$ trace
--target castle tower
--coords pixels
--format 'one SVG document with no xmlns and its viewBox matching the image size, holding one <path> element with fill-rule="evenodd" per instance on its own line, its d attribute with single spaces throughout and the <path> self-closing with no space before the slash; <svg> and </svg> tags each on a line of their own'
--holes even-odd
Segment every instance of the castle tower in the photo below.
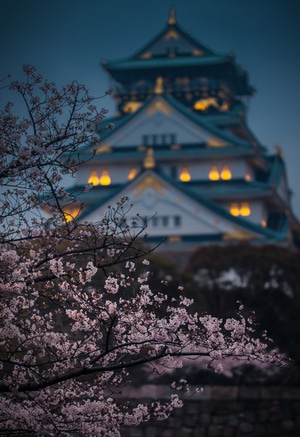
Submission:
<svg viewBox="0 0 300 437">
<path fill-rule="evenodd" d="M 233 54 L 218 54 L 194 39 L 178 25 L 175 10 L 171 9 L 168 21 L 161 32 L 132 56 L 121 60 L 104 62 L 103 67 L 115 82 L 115 98 L 117 106 L 117 115 L 105 123 L 114 123 L 114 129 L 102 131 L 96 157 L 82 167 L 78 174 L 76 189 L 90 181 L 94 187 L 83 196 L 84 208 L 79 218 L 83 220 L 100 221 L 108 207 L 126 195 L 134 205 L 127 216 L 127 223 L 133 227 L 138 227 L 140 222 L 147 221 L 148 241 L 154 243 L 164 238 L 165 244 L 179 247 L 212 242 L 230 242 L 243 239 L 259 243 L 289 244 L 293 241 L 299 243 L 300 225 L 291 210 L 290 193 L 287 183 L 285 164 L 280 147 L 275 155 L 269 155 L 247 125 L 247 111 L 244 101 L 253 95 L 253 88 L 249 83 L 247 71 L 237 64 Z M 88 144 L 82 153 L 87 154 L 91 153 Z"/>
</svg>

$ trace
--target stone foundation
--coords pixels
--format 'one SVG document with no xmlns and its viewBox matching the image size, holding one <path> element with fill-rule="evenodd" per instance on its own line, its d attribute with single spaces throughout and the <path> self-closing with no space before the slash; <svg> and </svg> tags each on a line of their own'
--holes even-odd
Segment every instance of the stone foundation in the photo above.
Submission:
<svg viewBox="0 0 300 437">
<path fill-rule="evenodd" d="M 161 422 L 153 421 L 144 424 L 137 428 L 126 428 L 122 430 L 121 437 L 238 437 L 242 436 L 253 437 L 300 437 L 300 388 L 286 387 L 222 387 L 204 387 L 203 393 L 196 393 L 185 400 L 185 404 L 183 408 L 175 410 L 169 419 Z M 167 399 L 169 388 L 160 386 L 143 386 L 140 391 L 134 390 L 129 391 L 126 399 L 136 399 L 137 394 L 139 398 L 138 402 L 149 399 L 149 394 L 152 399 Z"/>
</svg>

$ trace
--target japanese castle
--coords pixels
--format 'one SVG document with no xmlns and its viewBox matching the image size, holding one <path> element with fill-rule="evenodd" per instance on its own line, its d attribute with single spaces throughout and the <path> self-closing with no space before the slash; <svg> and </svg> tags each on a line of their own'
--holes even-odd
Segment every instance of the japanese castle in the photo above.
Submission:
<svg viewBox="0 0 300 437">
<path fill-rule="evenodd" d="M 177 24 L 174 8 L 170 10 L 168 21 L 162 31 L 133 55 L 122 60 L 102 62 L 103 67 L 114 82 L 117 111 L 116 117 L 106 120 L 104 124 L 112 123 L 115 128 L 102 131 L 96 156 L 79 170 L 76 182 L 76 190 L 90 182 L 94 186 L 82 196 L 83 208 L 66 209 L 66 217 L 71 219 L 78 214 L 77 220 L 96 222 L 103 218 L 109 205 L 113 206 L 123 197 L 128 197 L 133 205 L 126 217 L 126 223 L 133 228 L 138 227 L 148 220 L 146 241 L 153 244 L 164 239 L 163 247 L 189 247 L 205 243 L 230 242 L 245 240 L 262 244 L 267 243 L 289 245 L 299 244 L 300 226 L 291 209 L 290 192 L 287 183 L 285 163 L 279 146 L 275 154 L 270 155 L 248 127 L 245 100 L 252 96 L 254 90 L 249 83 L 247 71 L 237 63 L 233 54 L 217 54 L 195 39 Z M 82 151 L 83 157 L 90 155 L 91 149 L 87 145 Z"/>
</svg>

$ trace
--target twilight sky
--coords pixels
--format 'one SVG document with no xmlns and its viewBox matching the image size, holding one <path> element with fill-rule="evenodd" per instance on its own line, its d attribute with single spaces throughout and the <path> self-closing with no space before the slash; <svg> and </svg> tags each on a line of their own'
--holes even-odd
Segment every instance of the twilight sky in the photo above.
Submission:
<svg viewBox="0 0 300 437">
<path fill-rule="evenodd" d="M 160 31 L 167 21 L 170 7 L 175 5 L 178 23 L 200 41 L 216 52 L 225 53 L 234 52 L 238 63 L 246 66 L 249 73 L 250 81 L 257 91 L 249 103 L 248 123 L 257 137 L 272 153 L 276 144 L 281 145 L 286 161 L 289 185 L 293 193 L 292 204 L 296 215 L 300 218 L 300 137 L 299 133 L 300 119 L 300 0 L 99 0 L 0 0 L 0 79 L 9 73 L 15 78 L 22 78 L 22 64 L 34 64 L 41 74 L 60 85 L 76 80 L 87 85 L 93 95 L 100 96 L 111 84 L 106 74 L 101 71 L 100 62 L 104 59 L 111 60 L 126 57 L 134 53 Z M 110 97 L 106 97 L 99 104 L 109 109 L 109 115 L 114 115 L 114 105 Z"/>
</svg>

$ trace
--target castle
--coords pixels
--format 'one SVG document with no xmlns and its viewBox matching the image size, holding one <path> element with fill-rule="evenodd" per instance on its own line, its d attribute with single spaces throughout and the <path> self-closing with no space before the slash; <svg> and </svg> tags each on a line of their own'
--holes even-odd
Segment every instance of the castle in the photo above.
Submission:
<svg viewBox="0 0 300 437">
<path fill-rule="evenodd" d="M 104 215 L 109 205 L 114 205 L 122 197 L 127 196 L 134 205 L 126 217 L 127 224 L 134 229 L 147 222 L 147 241 L 154 244 L 163 239 L 165 247 L 185 247 L 214 242 L 218 243 L 245 240 L 260 244 L 269 243 L 291 245 L 299 243 L 300 226 L 291 209 L 289 188 L 287 184 L 285 163 L 279 146 L 276 154 L 270 155 L 248 127 L 246 119 L 247 113 L 245 101 L 254 94 L 246 70 L 238 65 L 233 54 L 217 54 L 195 39 L 177 24 L 175 9 L 171 9 L 168 21 L 162 31 L 133 55 L 125 59 L 103 62 L 103 67 L 115 83 L 116 117 L 105 122 L 114 124 L 114 129 L 102 131 L 96 157 L 84 164 L 78 173 L 75 189 L 91 183 L 94 187 L 83 195 L 84 208 L 79 212 L 78 221 L 99 221 Z M 79 208 L 66 209 L 66 217 L 70 219 L 78 214 Z M 88 145 L 80 151 L 83 158 L 89 156 L 91 151 Z"/>
</svg>

